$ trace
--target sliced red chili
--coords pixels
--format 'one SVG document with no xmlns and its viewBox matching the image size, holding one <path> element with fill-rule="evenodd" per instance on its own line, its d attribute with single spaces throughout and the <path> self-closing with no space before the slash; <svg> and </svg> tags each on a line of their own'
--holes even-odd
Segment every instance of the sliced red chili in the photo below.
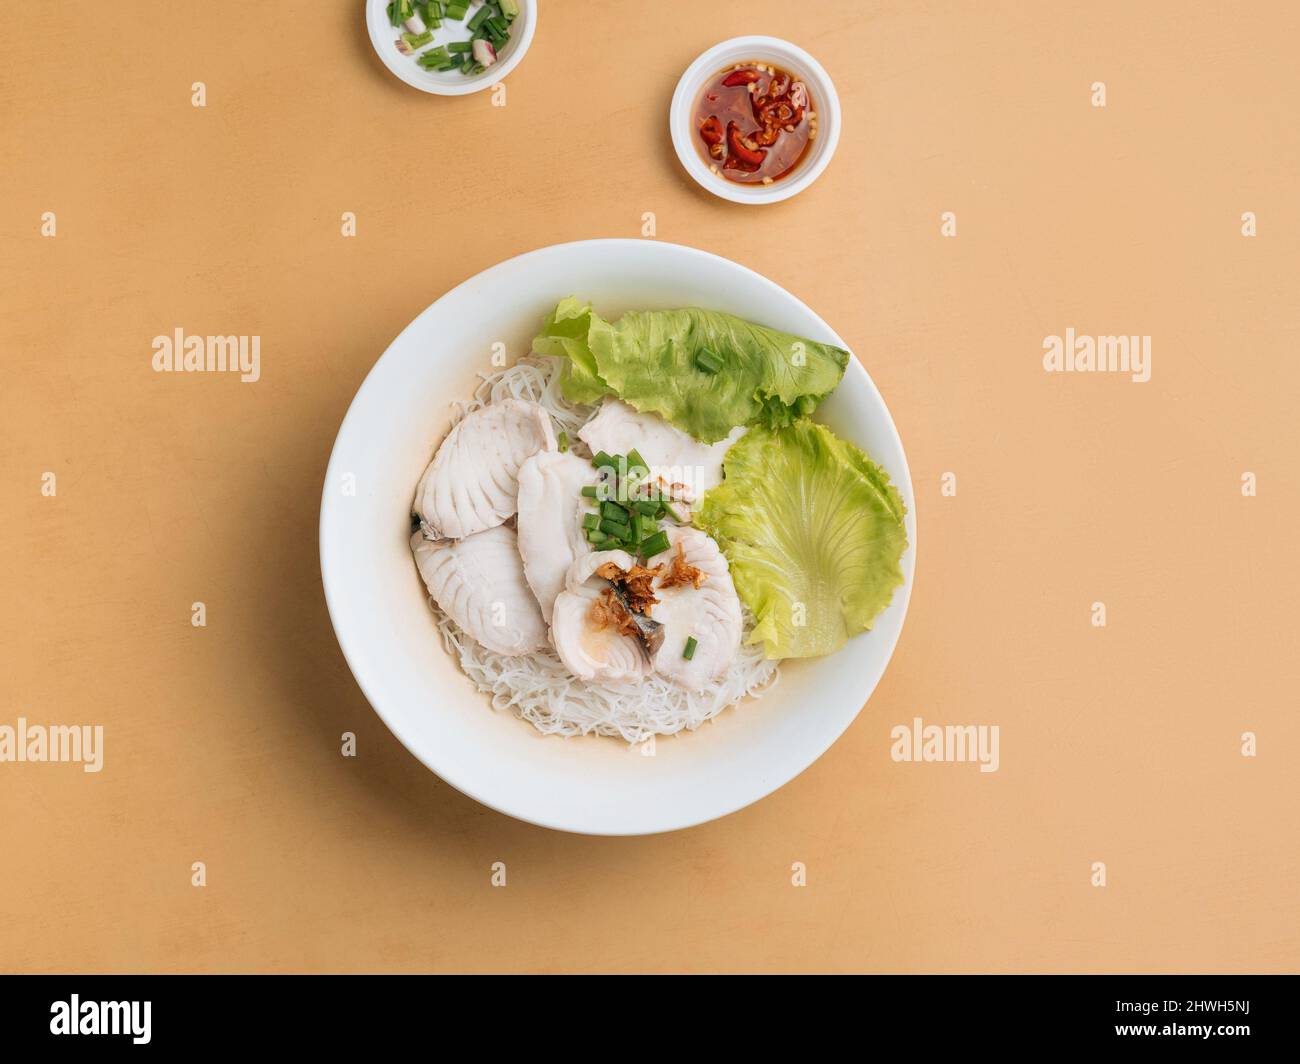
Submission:
<svg viewBox="0 0 1300 1064">
<path fill-rule="evenodd" d="M 766 155 L 766 149 L 752 148 L 747 145 L 734 121 L 728 123 L 727 132 L 727 142 L 732 156 L 744 165 L 756 168 L 761 165 Z"/>
<path fill-rule="evenodd" d="M 716 115 L 710 115 L 702 124 L 700 128 L 700 135 L 707 145 L 719 145 L 723 139 L 723 129 L 719 120 Z"/>
<path fill-rule="evenodd" d="M 757 82 L 761 76 L 757 71 L 750 69 L 743 69 L 741 70 L 735 70 L 722 79 L 722 85 L 732 87 Z"/>
</svg>

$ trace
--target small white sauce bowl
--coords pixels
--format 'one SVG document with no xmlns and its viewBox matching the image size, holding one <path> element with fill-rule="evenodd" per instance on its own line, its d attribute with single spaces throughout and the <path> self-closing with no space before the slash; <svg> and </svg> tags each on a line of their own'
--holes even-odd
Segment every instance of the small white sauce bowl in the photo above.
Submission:
<svg viewBox="0 0 1300 1064">
<path fill-rule="evenodd" d="M 417 55 L 404 55 L 397 50 L 396 43 L 401 35 L 401 29 L 391 26 L 387 14 L 387 0 L 366 0 L 366 19 L 371 43 L 382 62 L 394 75 L 407 84 L 424 92 L 447 96 L 467 95 L 490 87 L 502 81 L 522 60 L 532 43 L 538 16 L 536 0 L 519 0 L 520 14 L 511 25 L 510 39 L 496 63 L 475 76 L 465 76 L 458 71 L 442 72 L 427 71 L 418 64 Z M 466 40 L 468 36 L 466 24 L 482 4 L 472 3 L 464 21 L 455 21 L 444 18 L 430 45 L 420 52 L 454 41 Z"/>
<path fill-rule="evenodd" d="M 841 114 L 838 98 L 828 73 L 808 52 L 789 42 L 769 36 L 745 36 L 729 39 L 705 51 L 687 69 L 679 80 L 670 105 L 669 120 L 673 145 L 684 168 L 703 188 L 722 198 L 738 203 L 763 204 L 785 200 L 809 186 L 825 169 L 835 151 L 840 134 Z M 818 124 L 817 133 L 799 164 L 789 176 L 768 183 L 741 184 L 712 171 L 699 148 L 694 123 L 696 102 L 707 83 L 724 68 L 749 61 L 773 64 L 808 84 Z"/>
</svg>

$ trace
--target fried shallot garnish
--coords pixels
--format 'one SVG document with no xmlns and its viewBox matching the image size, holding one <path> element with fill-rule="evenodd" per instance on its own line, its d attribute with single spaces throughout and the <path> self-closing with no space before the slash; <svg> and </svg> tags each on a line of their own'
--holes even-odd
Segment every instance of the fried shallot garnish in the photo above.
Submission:
<svg viewBox="0 0 1300 1064">
<path fill-rule="evenodd" d="M 660 582 L 660 589 L 666 589 L 689 583 L 697 590 L 707 577 L 706 573 L 685 561 L 683 544 L 679 541 L 676 547 L 676 552 L 667 573 Z"/>
<path fill-rule="evenodd" d="M 663 566 L 648 567 L 636 564 L 623 576 L 622 587 L 630 607 L 637 612 L 645 613 L 659 601 L 654 595 L 653 582 L 660 572 Z"/>
<path fill-rule="evenodd" d="M 604 590 L 592 603 L 587 616 L 594 628 L 602 630 L 611 625 L 615 626 L 619 634 L 625 636 L 637 637 L 638 631 L 636 624 L 631 615 L 618 598 L 614 588 L 610 587 Z"/>
<path fill-rule="evenodd" d="M 635 563 L 631 569 L 625 572 L 612 562 L 606 562 L 596 568 L 595 573 L 619 587 L 622 591 L 630 608 L 636 612 L 645 614 L 658 601 L 653 592 L 653 581 L 663 568 L 661 565 L 651 568 Z"/>
</svg>

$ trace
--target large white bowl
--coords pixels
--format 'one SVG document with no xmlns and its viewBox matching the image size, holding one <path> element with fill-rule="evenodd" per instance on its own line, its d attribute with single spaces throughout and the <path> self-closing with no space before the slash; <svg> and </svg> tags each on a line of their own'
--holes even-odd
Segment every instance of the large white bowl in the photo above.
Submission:
<svg viewBox="0 0 1300 1064">
<path fill-rule="evenodd" d="M 449 424 L 450 402 L 470 395 L 478 372 L 490 370 L 493 344 L 504 341 L 511 360 L 527 352 L 540 324 L 559 299 L 570 294 L 589 300 L 609 319 L 627 310 L 701 306 L 725 311 L 816 340 L 848 346 L 806 304 L 746 267 L 700 250 L 655 241 L 615 239 L 561 244 L 518 256 L 478 274 L 435 301 L 400 334 L 367 375 L 339 430 L 326 475 L 320 522 L 321 568 L 329 610 L 341 648 L 363 692 L 385 723 L 409 750 L 448 783 L 488 806 L 534 824 L 588 834 L 629 835 L 681 829 L 737 811 L 782 786 L 816 760 L 855 718 L 882 676 L 900 634 L 913 581 L 916 535 L 911 484 L 903 447 L 885 404 L 862 365 L 852 360 L 838 390 L 818 409 L 817 418 L 867 451 L 890 475 L 907 503 L 909 547 L 903 559 L 904 584 L 873 628 L 830 657 L 785 663 L 778 687 L 764 698 L 735 706 L 698 732 L 658 740 L 652 757 L 615 739 L 545 737 L 507 712 L 495 712 L 444 650 L 408 547 L 410 509 L 416 482 Z"/>
</svg>

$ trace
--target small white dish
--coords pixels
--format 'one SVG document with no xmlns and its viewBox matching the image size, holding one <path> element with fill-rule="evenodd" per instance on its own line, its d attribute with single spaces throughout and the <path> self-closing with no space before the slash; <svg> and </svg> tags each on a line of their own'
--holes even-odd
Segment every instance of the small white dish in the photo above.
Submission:
<svg viewBox="0 0 1300 1064">
<path fill-rule="evenodd" d="M 520 14 L 510 25 L 510 39 L 499 55 L 498 61 L 478 75 L 468 76 L 457 71 L 439 72 L 425 70 L 417 62 L 417 55 L 404 55 L 395 46 L 403 31 L 391 25 L 387 13 L 387 0 L 366 0 L 366 19 L 371 43 L 382 62 L 394 75 L 407 84 L 424 92 L 448 96 L 466 95 L 483 90 L 502 81 L 522 60 L 532 43 L 538 16 L 536 0 L 519 0 Z M 452 42 L 468 40 L 467 22 L 483 4 L 477 0 L 473 0 L 464 22 L 442 19 L 442 26 L 434 30 L 433 42 L 420 52 Z"/>
<path fill-rule="evenodd" d="M 763 204 L 786 200 L 809 186 L 825 169 L 835 151 L 840 134 L 841 110 L 833 83 L 823 67 L 805 50 L 785 40 L 766 36 L 746 36 L 729 39 L 705 51 L 687 68 L 678 83 L 670 105 L 669 122 L 674 148 L 684 168 L 705 190 L 736 203 Z M 699 149 L 694 124 L 695 105 L 702 91 L 713 75 L 734 64 L 750 61 L 768 63 L 791 73 L 807 84 L 818 119 L 817 135 L 793 173 L 768 185 L 736 183 L 713 171 Z"/>
<path fill-rule="evenodd" d="M 657 740 L 652 757 L 615 739 L 546 737 L 508 711 L 495 711 L 445 649 L 409 549 L 409 516 L 415 485 L 449 425 L 451 404 L 469 395 L 489 365 L 491 345 L 504 342 L 512 360 L 527 352 L 542 320 L 566 294 L 589 299 L 610 320 L 631 309 L 661 309 L 694 305 L 722 310 L 820 341 L 847 346 L 812 309 L 768 279 L 736 263 L 696 249 L 645 239 L 605 239 L 549 246 L 494 265 L 437 299 L 393 341 L 359 388 L 338 433 L 323 486 L 319 538 L 323 585 L 331 619 L 345 658 L 372 707 L 407 748 L 445 781 L 484 804 L 536 825 L 589 834 L 628 835 L 675 830 L 723 816 L 762 798 L 807 769 L 854 720 L 884 673 L 902 629 L 913 580 L 917 539 L 914 499 L 903 445 L 883 400 L 862 363 L 851 359 L 839 386 L 818 408 L 814 418 L 863 449 L 888 472 L 908 508 L 904 582 L 870 631 L 854 636 L 845 648 L 827 657 L 784 662 L 775 690 L 727 710 L 697 732 Z M 888 763 L 881 745 L 879 760 L 863 768 L 871 776 Z"/>
</svg>

